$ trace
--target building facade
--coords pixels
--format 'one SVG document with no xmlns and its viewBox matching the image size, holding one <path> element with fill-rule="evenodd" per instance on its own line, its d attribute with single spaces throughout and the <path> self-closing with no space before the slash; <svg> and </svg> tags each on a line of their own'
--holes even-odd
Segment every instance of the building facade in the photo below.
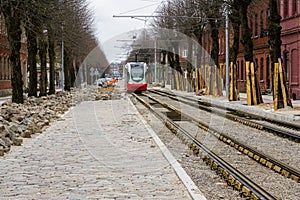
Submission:
<svg viewBox="0 0 300 200">
<path fill-rule="evenodd" d="M 299 49 L 300 45 L 300 0 L 278 0 L 279 12 L 282 18 L 281 23 L 282 28 L 281 35 L 282 44 L 281 48 L 281 52 L 282 63 L 286 73 L 287 83 L 290 97 L 293 99 L 300 99 L 300 53 Z M 268 39 L 268 19 L 269 11 L 268 0 L 264 2 L 260 1 L 259 4 L 255 1 L 249 6 L 248 15 L 248 24 L 252 32 L 254 61 L 256 66 L 258 79 L 260 80 L 260 87 L 262 92 L 269 93 L 272 91 L 272 79 L 273 73 L 270 64 L 270 57 Z M 238 72 L 238 87 L 241 92 L 245 92 L 246 88 L 246 75 L 245 70 L 244 49 L 241 43 L 240 45 L 240 50 L 237 58 Z M 219 54 L 221 73 L 225 81 L 225 47 L 226 49 L 225 40 L 225 32 L 224 27 L 220 30 L 219 39 L 220 50 Z M 232 43 L 232 32 L 230 32 L 230 46 Z M 208 41 L 206 37 L 205 41 Z"/>
<path fill-rule="evenodd" d="M 300 52 L 300 0 L 280 0 L 280 14 L 282 18 L 281 22 L 282 30 L 281 36 L 282 44 L 282 49 L 281 47 L 282 54 L 282 58 L 283 62 L 287 75 L 287 80 L 289 91 L 289 95 L 290 93 L 292 99 L 300 99 L 300 64 L 299 62 Z"/>
<path fill-rule="evenodd" d="M 0 14 L 0 96 L 4 96 L 12 94 L 11 93 L 11 85 L 12 69 L 9 62 L 9 46 L 5 24 L 4 16 Z M 23 33 L 22 38 L 21 57 L 21 62 L 23 78 L 24 88 L 27 87 L 27 82 L 28 84 L 27 77 L 27 57 L 26 38 L 24 34 Z"/>
</svg>

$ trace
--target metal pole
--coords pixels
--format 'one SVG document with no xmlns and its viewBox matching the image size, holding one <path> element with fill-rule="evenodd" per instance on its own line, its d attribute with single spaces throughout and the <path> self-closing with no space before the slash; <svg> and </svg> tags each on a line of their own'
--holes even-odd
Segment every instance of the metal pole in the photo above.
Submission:
<svg viewBox="0 0 300 200">
<path fill-rule="evenodd" d="M 61 89 L 64 90 L 64 39 L 63 34 L 64 24 L 62 24 L 62 50 L 61 55 L 62 55 L 61 59 L 62 61 L 61 65 L 62 63 L 61 76 Z"/>
<path fill-rule="evenodd" d="M 156 67 L 156 58 L 157 60 L 156 55 L 156 36 L 155 39 L 155 45 L 154 49 L 155 47 L 154 52 L 154 60 L 155 58 L 154 65 L 154 70 L 155 70 L 154 72 L 155 76 L 154 74 L 155 78 L 155 84 L 157 82 L 156 75 L 157 72 Z"/>
<path fill-rule="evenodd" d="M 226 55 L 226 98 L 230 97 L 229 96 L 229 25 L 228 8 L 228 4 L 226 7 L 226 24 L 225 35 L 226 39 L 225 43 L 226 41 L 225 47 L 226 45 L 226 53 L 225 51 Z"/>
</svg>

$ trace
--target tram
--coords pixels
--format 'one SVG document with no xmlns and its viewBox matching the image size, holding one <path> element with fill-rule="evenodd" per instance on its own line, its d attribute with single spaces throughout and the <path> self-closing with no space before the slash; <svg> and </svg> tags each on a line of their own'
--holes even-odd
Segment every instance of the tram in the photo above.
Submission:
<svg viewBox="0 0 300 200">
<path fill-rule="evenodd" d="M 139 92 L 146 91 L 147 89 L 146 77 L 147 67 L 146 63 L 142 62 L 130 62 L 125 65 L 126 79 L 126 88 L 128 92 Z"/>
</svg>

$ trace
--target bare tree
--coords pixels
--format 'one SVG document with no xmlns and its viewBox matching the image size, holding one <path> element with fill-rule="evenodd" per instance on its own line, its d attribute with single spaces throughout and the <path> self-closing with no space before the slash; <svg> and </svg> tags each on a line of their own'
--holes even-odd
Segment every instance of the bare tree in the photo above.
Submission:
<svg viewBox="0 0 300 200">
<path fill-rule="evenodd" d="M 12 89 L 12 101 L 16 103 L 23 103 L 24 100 L 23 95 L 23 85 L 21 67 L 20 55 L 21 43 L 21 36 L 22 32 L 21 25 L 22 13 L 22 9 L 25 3 L 22 1 L 0 0 L 0 9 L 4 16 L 7 30 L 9 45 L 9 52 L 10 54 L 9 59 L 12 71 L 12 77 L 11 81 Z"/>
<path fill-rule="evenodd" d="M 287 90 L 286 78 L 283 74 L 285 73 L 282 67 L 282 65 L 277 66 L 275 63 L 281 63 L 281 30 L 282 28 L 280 24 L 281 20 L 281 17 L 279 13 L 279 9 L 278 1 L 276 0 L 269 0 L 269 4 L 270 14 L 268 18 L 269 32 L 269 39 L 270 51 L 271 63 L 274 75 L 273 82 L 274 82 L 273 87 L 273 91 L 274 109 L 283 108 L 287 106 L 292 106 Z M 276 69 L 274 71 L 275 65 Z"/>
<path fill-rule="evenodd" d="M 74 82 L 77 70 L 79 69 L 79 64 L 75 67 L 72 63 L 79 63 L 98 43 L 94 35 L 93 22 L 93 14 L 88 8 L 88 4 L 86 0 L 38 0 L 34 1 L 28 0 L 21 1 L 1 0 L 0 9 L 5 18 L 10 50 L 10 64 L 12 67 L 12 102 L 23 103 L 23 85 L 21 69 L 20 54 L 22 28 L 23 26 L 26 32 L 28 52 L 29 83 L 28 96 L 37 96 L 37 52 L 40 56 L 42 75 L 40 85 L 40 95 L 47 95 L 48 82 L 46 76 L 47 70 L 46 63 L 49 59 L 50 69 L 50 77 L 49 94 L 53 94 L 55 90 L 54 72 L 55 68 L 55 56 L 61 44 L 63 34 L 65 38 L 67 61 L 67 75 L 71 74 L 71 78 L 67 77 L 69 82 Z M 62 23 L 67 27 L 62 31 Z"/>
</svg>

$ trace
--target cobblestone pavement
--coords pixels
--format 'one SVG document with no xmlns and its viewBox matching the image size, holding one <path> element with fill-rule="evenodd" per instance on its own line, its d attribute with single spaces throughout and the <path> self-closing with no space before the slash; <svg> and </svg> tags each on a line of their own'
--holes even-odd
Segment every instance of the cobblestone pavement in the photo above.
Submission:
<svg viewBox="0 0 300 200">
<path fill-rule="evenodd" d="M 188 192 L 147 131 L 145 127 L 140 121 L 128 100 L 116 100 L 112 101 L 84 102 L 74 108 L 63 117 L 63 121 L 56 122 L 43 133 L 26 140 L 22 147 L 15 147 L 6 155 L 0 158 L 0 199 L 161 199 L 173 200 L 178 199 L 191 199 Z"/>
</svg>

